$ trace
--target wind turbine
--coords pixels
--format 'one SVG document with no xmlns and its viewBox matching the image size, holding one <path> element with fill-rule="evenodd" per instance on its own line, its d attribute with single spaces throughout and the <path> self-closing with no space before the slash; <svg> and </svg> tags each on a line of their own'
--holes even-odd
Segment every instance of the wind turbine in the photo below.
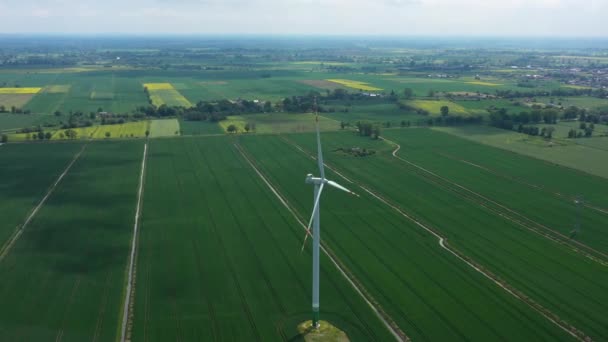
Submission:
<svg viewBox="0 0 608 342">
<path fill-rule="evenodd" d="M 318 113 L 317 111 L 315 120 L 317 140 L 317 160 L 321 178 L 315 177 L 311 174 L 306 175 L 305 183 L 314 185 L 314 197 L 312 214 L 307 228 L 302 250 L 304 249 L 308 235 L 312 236 L 313 243 L 312 264 L 312 327 L 315 329 L 319 328 L 319 263 L 320 241 L 320 198 L 325 185 L 328 185 L 356 196 L 358 195 L 337 183 L 333 181 L 326 179 L 325 175 L 320 136 Z M 315 112 L 316 110 L 316 98 L 315 100 Z M 313 228 L 311 235 L 311 224 Z"/>
</svg>

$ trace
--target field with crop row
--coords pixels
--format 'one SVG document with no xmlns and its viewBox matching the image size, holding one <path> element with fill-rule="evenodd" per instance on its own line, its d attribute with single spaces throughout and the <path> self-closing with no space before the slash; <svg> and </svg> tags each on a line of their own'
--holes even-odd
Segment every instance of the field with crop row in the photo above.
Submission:
<svg viewBox="0 0 608 342">
<path fill-rule="evenodd" d="M 310 317 L 310 253 L 299 253 L 304 230 L 265 186 L 232 145 L 232 140 L 226 136 L 200 139 L 165 139 L 152 141 L 150 145 L 138 261 L 133 341 L 199 340 L 234 341 L 252 340 L 263 341 L 292 339 L 297 336 L 296 325 Z M 322 318 L 331 321 L 347 332 L 353 340 L 391 340 L 390 336 L 370 310 L 324 257 L 322 272 Z"/>
<path fill-rule="evenodd" d="M 469 190 L 468 195 L 478 194 L 477 199 L 486 202 L 495 202 L 503 206 L 502 211 L 508 211 L 510 215 L 521 218 L 526 218 L 532 225 L 554 231 L 568 237 L 578 219 L 584 228 L 584 232 L 572 237 L 575 241 L 581 242 L 605 254 L 608 260 L 608 233 L 603 225 L 608 219 L 608 199 L 603 189 L 608 188 L 608 180 L 603 181 L 594 177 L 589 181 L 579 183 L 578 178 L 588 178 L 583 175 L 564 169 L 556 168 L 529 158 L 519 158 L 515 156 L 503 155 L 503 159 L 517 165 L 521 170 L 519 182 L 512 182 L 513 176 L 501 168 L 486 170 L 481 165 L 466 160 L 472 156 L 483 164 L 483 156 L 497 153 L 494 149 L 443 133 L 425 129 L 412 129 L 406 131 L 396 130 L 386 131 L 385 136 L 401 145 L 400 156 L 440 176 L 444 177 Z M 569 179 L 576 188 L 560 185 L 553 188 L 542 189 L 536 184 L 529 182 L 536 176 L 524 176 L 536 172 L 543 178 Z M 574 199 L 578 196 L 584 196 L 591 205 L 595 202 L 598 207 L 605 208 L 606 212 L 594 210 L 584 210 L 579 213 Z M 565 190 L 570 190 L 568 196 L 560 196 Z M 587 187 L 588 182 L 594 184 Z M 498 175 L 498 170 L 504 174 Z"/>
<path fill-rule="evenodd" d="M 7 200 L 0 201 L 0 215 L 2 223 L 0 231 L 0 251 L 14 231 L 24 222 L 27 215 L 41 200 L 51 185 L 64 170 L 80 148 L 80 144 L 50 145 L 29 145 L 10 144 L 0 146 L 0 197 Z"/>
<path fill-rule="evenodd" d="M 608 157 L 608 150 L 585 145 L 585 143 L 593 143 L 593 140 L 583 142 L 579 144 L 571 143 L 564 144 L 559 142 L 552 145 L 542 138 L 538 137 L 533 137 L 512 131 L 504 130 L 487 126 L 463 126 L 459 127 L 436 127 L 435 129 L 460 137 L 504 150 L 510 151 L 581 171 L 595 176 L 599 176 L 608 179 Z"/>
<path fill-rule="evenodd" d="M 606 294 L 608 279 L 606 267 L 574 251 L 514 222 L 513 217 L 445 181 L 440 180 L 391 155 L 393 147 L 384 142 L 360 138 L 350 133 L 327 133 L 325 140 L 326 160 L 348 176 L 382 193 L 390 201 L 429 226 L 433 227 L 449 240 L 449 244 L 477 262 L 544 307 L 592 337 L 600 340 L 608 335 L 606 318 L 608 310 Z M 359 158 L 331 152 L 338 147 L 357 146 L 380 150 L 373 157 Z M 313 152 L 314 141 L 311 135 L 294 135 L 292 139 Z M 495 186 L 508 188 L 511 184 L 498 182 Z"/>
<path fill-rule="evenodd" d="M 80 341 L 87 340 L 110 341 L 115 340 L 119 322 L 120 305 L 122 300 L 125 267 L 129 248 L 134 214 L 134 208 L 143 144 L 136 142 L 91 143 L 50 197 L 0 264 L 0 300 L 3 304 L 0 308 L 0 340 L 13 341 Z M 65 153 L 79 146 L 70 144 L 52 144 L 55 149 L 63 148 Z M 42 152 L 44 147 L 32 144 Z M 35 159 L 39 166 L 41 160 Z"/>
<path fill-rule="evenodd" d="M 437 238 L 419 227 L 361 189 L 356 188 L 362 197 L 356 198 L 328 189 L 321 206 L 323 241 L 351 270 L 369 290 L 404 331 L 415 340 L 478 340 L 517 339 L 529 340 L 550 339 L 569 339 L 561 331 L 524 304 L 514 298 L 441 247 Z M 309 172 L 317 174 L 316 163 L 292 145 L 279 137 L 260 137 L 246 136 L 241 138 L 243 146 L 256 160 L 261 168 L 286 197 L 291 205 L 302 214 L 308 213 L 312 205 L 310 200 L 312 189 L 304 183 L 304 175 Z M 393 179 L 399 177 L 389 169 L 385 170 L 374 170 L 373 175 L 383 175 L 383 179 Z M 356 186 L 328 171 L 328 176 L 351 188 Z M 325 138 L 327 156 L 337 148 L 336 144 L 328 144 Z M 296 137 L 308 140 L 313 135 L 290 135 L 289 139 Z M 354 157 L 364 163 L 371 161 Z M 336 134 L 324 134 L 333 138 Z"/>
</svg>

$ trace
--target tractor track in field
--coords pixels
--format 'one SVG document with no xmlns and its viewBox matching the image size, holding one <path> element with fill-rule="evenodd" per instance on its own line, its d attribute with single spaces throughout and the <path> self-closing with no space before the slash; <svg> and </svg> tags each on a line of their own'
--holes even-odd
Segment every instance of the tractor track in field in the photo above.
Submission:
<svg viewBox="0 0 608 342">
<path fill-rule="evenodd" d="M 137 194 L 137 201 L 134 221 L 132 241 L 127 274 L 127 279 L 125 291 L 125 296 L 123 304 L 120 342 L 130 341 L 133 323 L 135 290 L 137 265 L 137 250 L 139 235 L 139 220 L 141 215 L 142 203 L 144 188 L 145 175 L 148 147 L 148 141 L 145 142 L 141 167 L 139 183 Z"/>
<path fill-rule="evenodd" d="M 482 170 L 499 177 L 522 184 L 531 188 L 542 191 L 549 194 L 553 195 L 556 197 L 572 201 L 576 200 L 576 198 L 554 191 L 542 186 L 525 181 L 517 177 L 512 176 L 508 175 L 487 167 L 472 162 L 464 159 L 444 153 L 438 152 L 437 154 L 446 158 L 458 161 L 471 166 Z M 583 206 L 590 209 L 600 212 L 600 213 L 608 215 L 608 209 L 606 209 L 592 205 L 584 201 Z"/>
<path fill-rule="evenodd" d="M 106 277 L 106 279 L 100 307 L 92 340 L 94 342 L 98 341 L 102 326 L 103 326 L 104 315 L 106 310 L 108 298 L 109 288 L 111 284 L 112 274 L 110 270 Z"/>
<path fill-rule="evenodd" d="M 74 157 L 64 170 L 50 187 L 45 195 L 38 204 L 32 210 L 22 225 L 17 227 L 17 228 L 10 238 L 0 249 L 0 263 L 3 261 L 29 224 L 41 208 L 43 207 L 47 200 L 75 163 L 80 157 L 85 150 L 89 143 L 85 143 L 80 150 Z"/>
<path fill-rule="evenodd" d="M 385 141 L 396 146 L 396 148 L 392 153 L 393 157 L 423 172 L 422 177 L 427 179 L 441 188 L 452 191 L 460 196 L 469 200 L 501 217 L 543 237 L 591 260 L 603 266 L 608 267 L 608 255 L 580 242 L 573 240 L 561 233 L 545 225 L 535 221 L 518 212 L 507 207 L 481 194 L 437 174 L 423 167 L 397 155 L 397 153 L 400 149 L 400 145 L 388 139 L 382 138 Z M 433 181 L 430 176 L 438 179 Z M 439 181 L 443 182 L 448 184 L 440 184 Z M 461 194 L 460 190 L 466 192 Z"/>
<path fill-rule="evenodd" d="M 81 280 L 81 276 L 77 276 L 71 291 L 70 296 L 66 304 L 61 324 L 57 333 L 55 340 L 55 342 L 61 342 L 64 334 L 64 329 L 66 322 L 68 314 L 73 303 L 74 298 L 80 286 Z"/>
<path fill-rule="evenodd" d="M 235 211 L 232 204 L 224 197 L 223 198 L 226 206 L 237 224 L 240 234 L 244 238 L 256 261 L 255 265 L 265 284 L 266 289 L 270 292 L 272 298 L 281 315 L 285 316 L 287 312 L 286 308 L 279 295 L 272 283 L 268 274 L 261 265 L 263 264 L 261 259 L 255 249 L 255 245 L 251 240 L 248 234 L 242 228 L 247 225 L 239 221 L 240 216 Z M 222 184 L 216 181 L 221 178 L 210 168 L 208 169 L 213 176 L 219 189 L 224 190 Z M 253 211 L 266 230 L 266 225 L 257 210 L 253 210 Z M 252 318 L 251 317 L 252 323 L 256 328 L 256 335 L 259 341 L 262 339 Z M 245 196 L 247 203 L 253 208 L 249 198 Z M 229 264 L 236 277 L 237 272 L 233 268 L 232 263 Z M 284 339 L 287 337 L 283 331 L 279 331 Z M 203 154 L 198 144 L 197 146 L 201 154 Z M 236 184 L 238 184 L 238 180 L 235 180 Z M 227 251 L 224 255 L 228 256 Z M 253 316 L 251 312 L 249 316 Z M 250 304 L 246 303 L 248 307 Z M 223 190 L 222 193 L 226 193 Z M 240 289 L 240 283 L 238 285 Z"/>
<path fill-rule="evenodd" d="M 347 181 L 357 186 L 373 197 L 380 201 L 394 210 L 407 219 L 437 238 L 439 246 L 482 275 L 499 287 L 537 312 L 546 319 L 568 334 L 580 341 L 584 342 L 591 341 L 591 338 L 584 332 L 562 319 L 556 314 L 547 309 L 499 277 L 471 258 L 448 244 L 447 239 L 440 234 L 437 230 L 424 224 L 404 210 L 365 185 L 353 181 L 343 176 L 333 167 L 324 163 L 326 167 Z M 281 137 L 286 143 L 290 144 L 313 160 L 317 160 L 315 156 L 305 150 L 300 146 L 284 137 Z M 394 144 L 399 147 L 393 151 L 393 156 L 397 157 L 396 154 L 401 147 L 397 144 L 383 138 L 381 139 Z"/>
<path fill-rule="evenodd" d="M 402 341 L 409 342 L 411 340 L 400 328 L 394 321 L 384 310 L 365 288 L 332 252 L 322 243 L 320 248 L 336 268 L 359 295 L 372 310 L 378 318 L 387 328 L 391 334 L 395 337 L 397 341 Z M 308 228 L 288 202 L 270 182 L 257 167 L 252 160 L 238 143 L 235 143 L 234 146 L 260 178 L 302 227 L 305 231 Z"/>
<path fill-rule="evenodd" d="M 256 341 L 262 341 L 259 330 L 255 322 L 254 316 L 251 310 L 251 307 L 244 292 L 232 260 L 231 260 L 224 240 L 218 230 L 218 225 L 212 214 L 208 216 L 212 224 L 214 236 L 215 236 L 220 247 L 220 250 L 229 270 L 229 274 L 231 275 L 241 302 L 241 306 L 245 313 L 250 325 Z M 213 175 L 216 186 L 220 189 L 222 188 L 215 173 L 209 168 L 210 173 Z M 205 164 L 207 161 L 202 154 L 203 158 L 205 159 Z"/>
</svg>

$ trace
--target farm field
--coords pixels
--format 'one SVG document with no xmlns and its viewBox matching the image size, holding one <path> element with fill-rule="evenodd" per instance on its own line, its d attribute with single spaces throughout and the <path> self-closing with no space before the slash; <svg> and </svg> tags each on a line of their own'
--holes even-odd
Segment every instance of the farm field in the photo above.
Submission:
<svg viewBox="0 0 608 342">
<path fill-rule="evenodd" d="M 92 126 L 73 129 L 77 134 L 77 138 L 82 139 L 97 139 L 120 138 L 138 138 L 145 137 L 145 133 L 149 128 L 149 121 L 138 121 L 136 122 L 129 122 L 122 124 Z M 66 130 L 58 130 L 53 133 L 52 140 L 59 140 L 68 139 L 66 135 Z M 106 133 L 110 133 L 110 137 L 106 137 Z M 63 132 L 63 138 L 61 135 Z"/>
<path fill-rule="evenodd" d="M 148 90 L 149 96 L 151 104 L 157 107 L 162 105 L 175 106 L 191 107 L 193 105 L 176 89 L 175 89 L 173 85 L 169 83 L 146 83 L 142 86 Z"/>
<path fill-rule="evenodd" d="M 132 341 L 200 340 L 233 341 L 254 340 L 289 340 L 297 337 L 296 325 L 309 317 L 310 297 L 310 253 L 299 253 L 304 230 L 264 184 L 233 146 L 233 139 L 225 137 L 153 140 L 150 144 L 139 251 L 133 334 Z M 323 291 L 322 318 L 336 324 L 348 334 L 351 340 L 384 341 L 393 339 L 371 311 L 325 257 L 322 261 Z"/>
<path fill-rule="evenodd" d="M 597 176 L 608 178 L 608 163 L 604 162 L 608 157 L 608 151 L 598 149 L 585 146 L 581 144 L 561 144 L 551 147 L 544 139 L 514 132 L 486 126 L 464 126 L 462 127 L 439 127 L 433 128 L 453 135 L 498 148 L 518 153 L 543 160 L 566 167 L 578 170 Z"/>
<path fill-rule="evenodd" d="M 36 125 L 55 124 L 58 120 L 56 117 L 48 115 L 28 114 L 29 115 L 19 114 L 0 113 L 0 131 L 13 131 L 20 128 L 33 126 Z"/>
<path fill-rule="evenodd" d="M 399 156 L 457 184 L 468 189 L 468 194 L 478 193 L 477 199 L 485 202 L 492 201 L 516 213 L 518 218 L 525 218 L 533 225 L 546 227 L 549 232 L 556 232 L 563 235 L 567 241 L 571 238 L 603 253 L 608 260 L 608 234 L 603 225 L 608 219 L 608 210 L 604 213 L 596 210 L 587 209 L 580 212 L 573 200 L 578 196 L 586 197 L 589 204 L 595 203 L 598 207 L 608 209 L 608 199 L 603 190 L 608 188 L 608 180 L 594 179 L 590 181 L 574 182 L 578 186 L 574 189 L 563 184 L 551 189 L 543 189 L 530 181 L 531 176 L 519 179 L 521 182 L 513 182 L 513 176 L 508 173 L 502 174 L 503 168 L 496 168 L 493 173 L 485 170 L 474 162 L 466 162 L 470 155 L 478 160 L 482 157 L 496 152 L 491 148 L 443 133 L 427 129 L 387 130 L 384 136 L 400 145 Z M 518 164 L 522 174 L 540 173 L 543 178 L 550 178 L 576 180 L 587 176 L 562 168 L 552 167 L 542 162 L 528 158 L 519 158 L 514 155 L 505 154 L 501 157 L 507 163 Z M 575 236 L 570 236 L 577 221 L 586 229 Z M 570 195 L 564 196 L 555 195 L 565 193 Z M 593 186 L 584 186 L 589 182 Z"/>
<path fill-rule="evenodd" d="M 345 86 L 345 87 L 354 89 L 362 91 L 379 91 L 383 90 L 383 89 L 372 86 L 368 83 L 366 82 L 356 81 L 345 79 L 327 79 L 327 81 L 341 85 Z"/>
<path fill-rule="evenodd" d="M 227 132 L 228 125 L 235 125 L 240 133 L 246 132 L 244 126 L 248 123 L 255 124 L 255 132 L 263 134 L 280 133 L 286 133 L 307 132 L 314 131 L 315 127 L 315 115 L 310 113 L 304 114 L 270 113 L 264 113 L 245 116 L 228 116 L 227 119 L 219 122 L 220 127 Z M 321 130 L 336 130 L 340 129 L 340 122 L 331 119 L 324 116 L 319 116 L 319 125 Z"/>
<path fill-rule="evenodd" d="M 180 127 L 180 131 L 181 135 L 196 135 L 217 134 L 221 134 L 225 132 L 219 125 L 217 122 L 196 121 L 192 121 L 180 119 L 179 121 Z"/>
<path fill-rule="evenodd" d="M 13 340 L 36 341 L 60 340 L 69 341 L 96 340 L 110 341 L 116 338 L 124 284 L 125 267 L 131 238 L 137 187 L 143 148 L 143 143 L 131 142 L 113 143 L 90 143 L 85 151 L 34 218 L 0 264 L 0 300 L 3 304 L 0 310 L 0 340 Z M 66 153 L 69 145 L 60 144 L 53 147 L 66 146 Z"/>
<path fill-rule="evenodd" d="M 359 103 L 353 102 L 350 107 L 346 107 L 335 105 L 332 103 L 327 104 L 328 107 L 333 107 L 336 111 L 323 113 L 323 116 L 338 121 L 342 121 L 350 123 L 353 125 L 358 121 L 389 122 L 394 126 L 399 126 L 400 122 L 404 120 L 409 121 L 413 124 L 419 120 L 423 120 L 425 117 L 411 112 L 398 109 L 394 104 L 366 102 L 362 102 Z M 344 112 L 344 108 L 348 108 L 348 111 Z"/>
<path fill-rule="evenodd" d="M 2 217 L 2 223 L 0 231 L 0 250 L 2 250 L 9 238 L 24 222 L 27 216 L 42 199 L 50 187 L 69 164 L 80 148 L 80 144 L 45 145 L 19 144 L 9 144 L 0 146 L 0 198 L 9 199 L 0 201 L 0 217 Z M 44 173 L 40 168 L 40 164 L 44 165 Z"/>
<path fill-rule="evenodd" d="M 361 198 L 354 198 L 330 189 L 322 203 L 323 241 L 346 265 L 365 286 L 406 333 L 415 340 L 494 340 L 503 338 L 528 339 L 569 339 L 562 332 L 524 304 L 512 297 L 440 246 L 436 237 L 428 233 L 355 185 L 347 182 L 328 170 L 328 176 L 359 192 Z M 255 159 L 262 171 L 301 215 L 310 212 L 312 204 L 309 200 L 311 190 L 309 185 L 304 184 L 303 173 L 316 172 L 316 163 L 303 153 L 280 137 L 268 136 L 242 136 L 241 141 L 243 146 Z M 324 139 L 326 156 L 335 155 L 336 144 L 326 142 L 346 134 L 326 133 Z M 289 135 L 288 140 L 301 138 L 312 143 L 312 135 Z M 384 171 L 375 170 L 374 175 L 386 174 L 392 170 L 388 169 Z M 493 311 L 483 310 L 487 305 L 492 305 Z"/>
<path fill-rule="evenodd" d="M 559 244 L 512 221 L 513 215 L 465 193 L 449 182 L 430 175 L 407 163 L 392 156 L 393 147 L 385 142 L 363 139 L 351 133 L 326 133 L 324 143 L 326 161 L 354 181 L 379 192 L 392 203 L 400 207 L 419 221 L 435 229 L 449 241 L 449 245 L 473 260 L 530 298 L 595 339 L 601 339 L 607 336 L 605 317 L 608 307 L 604 305 L 608 275 L 605 266 L 588 258 L 586 254 L 576 253 L 567 245 Z M 370 157 L 359 158 L 330 151 L 347 146 L 357 146 L 375 149 L 380 152 Z M 313 152 L 314 140 L 312 135 L 294 135 L 293 140 Z M 554 278 L 559 272 L 559 281 Z M 585 274 L 594 274 L 591 279 Z M 381 180 L 376 175 L 383 175 Z"/>
<path fill-rule="evenodd" d="M 471 114 L 469 111 L 462 106 L 456 103 L 450 101 L 444 100 L 412 100 L 408 101 L 404 101 L 404 105 L 405 104 L 414 108 L 420 109 L 428 112 L 430 116 L 441 116 L 441 108 L 446 105 L 449 109 L 449 114 L 457 116 L 467 116 Z"/>
<path fill-rule="evenodd" d="M 174 136 L 180 133 L 180 122 L 176 119 L 165 119 L 163 120 L 150 120 L 150 126 L 149 131 L 150 133 L 150 137 L 163 137 Z"/>
</svg>

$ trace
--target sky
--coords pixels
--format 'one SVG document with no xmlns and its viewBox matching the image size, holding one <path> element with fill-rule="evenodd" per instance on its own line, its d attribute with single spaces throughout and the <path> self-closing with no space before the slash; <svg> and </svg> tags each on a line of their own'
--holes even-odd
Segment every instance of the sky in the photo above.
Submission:
<svg viewBox="0 0 608 342">
<path fill-rule="evenodd" d="M 162 34 L 280 34 L 337 35 L 456 36 L 540 36 L 573 37 L 579 36 L 608 37 L 608 0 L 100 0 L 0 0 L 0 33 L 96 34 L 101 33 Z"/>
</svg>

